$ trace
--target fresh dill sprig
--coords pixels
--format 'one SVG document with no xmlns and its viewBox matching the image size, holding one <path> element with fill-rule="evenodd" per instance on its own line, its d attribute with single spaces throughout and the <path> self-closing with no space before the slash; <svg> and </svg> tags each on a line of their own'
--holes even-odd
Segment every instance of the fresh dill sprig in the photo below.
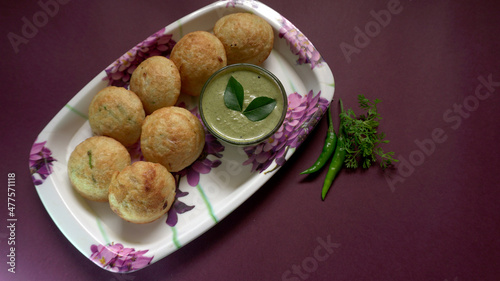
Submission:
<svg viewBox="0 0 500 281">
<path fill-rule="evenodd" d="M 341 132 L 345 138 L 344 147 L 347 152 L 345 162 L 345 167 L 355 169 L 361 164 L 363 168 L 369 168 L 379 157 L 381 167 L 385 169 L 394 162 L 398 162 L 398 160 L 393 158 L 394 152 L 384 152 L 379 145 L 383 143 L 387 143 L 390 141 L 385 139 L 385 134 L 377 131 L 381 117 L 377 110 L 377 104 L 382 101 L 378 99 L 371 101 L 363 95 L 358 95 L 359 108 L 366 110 L 366 114 L 357 116 L 351 108 L 345 111 L 340 101 L 341 109 L 340 118 L 343 125 L 343 131 Z"/>
</svg>

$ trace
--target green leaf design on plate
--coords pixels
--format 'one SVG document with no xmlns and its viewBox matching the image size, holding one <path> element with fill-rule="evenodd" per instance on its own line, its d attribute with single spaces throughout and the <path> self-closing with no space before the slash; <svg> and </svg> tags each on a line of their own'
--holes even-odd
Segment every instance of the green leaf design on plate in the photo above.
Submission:
<svg viewBox="0 0 500 281">
<path fill-rule="evenodd" d="M 254 121 L 259 121 L 265 119 L 274 109 L 277 103 L 275 99 L 267 97 L 257 97 L 251 102 L 243 112 L 243 113 L 249 120 Z"/>
<path fill-rule="evenodd" d="M 243 86 L 232 76 L 231 76 L 226 87 L 224 94 L 224 101 L 227 108 L 238 111 L 242 111 L 244 97 L 244 93 Z"/>
</svg>

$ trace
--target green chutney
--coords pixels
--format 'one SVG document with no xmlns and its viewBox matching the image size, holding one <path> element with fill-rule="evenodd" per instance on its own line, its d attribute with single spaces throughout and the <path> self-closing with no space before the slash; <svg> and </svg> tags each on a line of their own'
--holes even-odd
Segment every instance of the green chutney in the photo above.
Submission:
<svg viewBox="0 0 500 281">
<path fill-rule="evenodd" d="M 239 145 L 250 145 L 258 143 L 270 137 L 281 125 L 284 119 L 286 112 L 285 106 L 287 102 L 286 94 L 280 82 L 273 74 L 262 68 L 254 65 L 242 64 L 231 65 L 222 69 L 211 77 L 207 82 L 202 92 L 200 100 L 200 112 L 204 123 L 208 130 L 216 137 L 228 143 Z M 244 92 L 244 97 L 243 108 L 244 110 L 253 99 L 263 96 L 275 99 L 277 102 L 273 111 L 265 118 L 259 121 L 251 121 L 244 115 L 238 111 L 227 108 L 224 102 L 224 93 L 231 75 L 242 85 Z"/>
</svg>

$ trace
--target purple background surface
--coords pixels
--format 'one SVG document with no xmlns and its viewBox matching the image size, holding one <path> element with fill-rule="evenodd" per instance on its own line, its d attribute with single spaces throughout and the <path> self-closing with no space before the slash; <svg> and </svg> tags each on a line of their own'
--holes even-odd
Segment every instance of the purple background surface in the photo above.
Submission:
<svg viewBox="0 0 500 281">
<path fill-rule="evenodd" d="M 0 280 L 420 280 L 433 281 L 498 280 L 500 257 L 500 197 L 498 163 L 500 152 L 498 148 L 500 109 L 500 22 L 498 2 L 450 1 L 300 1 L 269 0 L 263 2 L 287 18 L 310 39 L 332 69 L 336 83 L 334 114 L 338 114 L 337 102 L 340 97 L 348 107 L 357 108 L 356 95 L 382 99 L 379 110 L 383 118 L 380 128 L 391 142 L 383 148 L 394 152 L 400 161 L 390 173 L 382 173 L 378 166 L 365 171 L 342 171 L 324 202 L 319 197 L 326 170 L 311 178 L 299 175 L 320 153 L 327 125 L 324 118 L 286 165 L 266 184 L 239 208 L 205 234 L 171 255 L 143 270 L 126 275 L 113 274 L 98 268 L 69 243 L 46 212 L 31 181 L 28 166 L 30 148 L 40 131 L 67 102 L 98 73 L 129 49 L 162 27 L 213 1 L 60 1 L 59 9 L 37 33 L 15 49 L 8 39 L 9 31 L 21 35 L 24 17 L 29 20 L 42 8 L 36 1 L 17 0 L 0 3 L 0 44 L 3 56 L 1 71 L 2 99 L 0 105 L 2 146 L 0 217 Z M 16 173 L 16 274 L 8 273 L 7 173 Z M 397 7 L 382 26 L 376 22 L 374 14 L 393 5 Z M 329 242 L 331 247 L 323 251 L 316 249 Z M 354 53 L 346 54 L 342 48 L 348 45 Z M 482 86 L 481 80 L 490 80 L 489 87 Z M 372 35 L 363 39 L 358 30 Z"/>
</svg>

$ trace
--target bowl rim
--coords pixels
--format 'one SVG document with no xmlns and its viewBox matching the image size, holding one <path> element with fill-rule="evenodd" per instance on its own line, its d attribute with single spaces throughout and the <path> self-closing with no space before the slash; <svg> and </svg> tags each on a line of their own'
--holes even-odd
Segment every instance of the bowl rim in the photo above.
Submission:
<svg viewBox="0 0 500 281">
<path fill-rule="evenodd" d="M 228 144 L 238 146 L 251 146 L 256 145 L 264 141 L 270 137 L 275 134 L 282 125 L 285 119 L 287 111 L 288 101 L 287 95 L 284 87 L 279 78 L 274 74 L 270 71 L 265 68 L 258 65 L 247 63 L 235 63 L 223 67 L 214 72 L 207 80 L 204 85 L 200 93 L 199 100 L 199 110 L 200 116 L 204 125 L 209 132 L 215 137 L 220 140 Z M 278 122 L 275 127 L 266 134 L 259 138 L 254 140 L 248 141 L 234 141 L 225 137 L 225 136 L 218 134 L 210 125 L 207 121 L 204 116 L 202 104 L 203 98 L 204 93 L 206 88 L 210 83 L 214 79 L 220 74 L 234 68 L 251 69 L 259 73 L 263 73 L 276 83 L 282 95 L 283 101 L 283 108 L 281 116 Z"/>
</svg>

